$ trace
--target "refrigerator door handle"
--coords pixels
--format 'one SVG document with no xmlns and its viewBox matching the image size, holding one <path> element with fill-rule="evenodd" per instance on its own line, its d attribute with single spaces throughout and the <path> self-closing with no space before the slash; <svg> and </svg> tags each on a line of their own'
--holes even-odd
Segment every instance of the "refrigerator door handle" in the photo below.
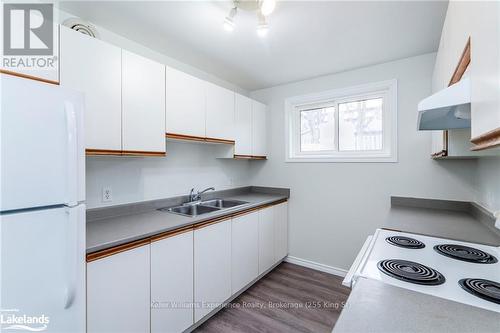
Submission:
<svg viewBox="0 0 500 333">
<path fill-rule="evenodd" d="M 68 215 L 68 220 L 66 224 L 66 271 L 66 277 L 64 303 L 64 309 L 70 308 L 74 301 L 76 292 L 77 266 L 80 261 L 79 254 L 79 247 L 78 234 L 79 230 L 78 226 L 79 222 L 79 215 L 80 213 L 78 209 L 70 208 L 66 208 L 66 212 Z"/>
<path fill-rule="evenodd" d="M 67 177 L 66 181 L 67 183 L 67 206 L 76 206 L 78 202 L 78 151 L 77 128 L 77 123 L 74 105 L 70 102 L 66 101 L 64 104 L 66 120 L 67 134 Z"/>
</svg>

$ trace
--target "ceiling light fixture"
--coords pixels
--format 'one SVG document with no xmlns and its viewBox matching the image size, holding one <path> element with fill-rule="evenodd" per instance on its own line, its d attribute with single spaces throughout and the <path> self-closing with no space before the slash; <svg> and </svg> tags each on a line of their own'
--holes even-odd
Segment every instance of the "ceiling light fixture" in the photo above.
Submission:
<svg viewBox="0 0 500 333">
<path fill-rule="evenodd" d="M 233 7 L 230 11 L 228 15 L 225 19 L 223 25 L 225 30 L 231 32 L 233 31 L 235 26 L 234 22 L 234 18 L 237 12 L 237 8 L 235 7 Z"/>
<path fill-rule="evenodd" d="M 228 14 L 224 19 L 223 26 L 226 31 L 232 32 L 235 28 L 235 23 L 234 19 L 236 15 L 238 10 L 248 11 L 257 13 L 258 22 L 256 31 L 259 37 L 264 37 L 267 35 L 269 28 L 267 21 L 267 16 L 271 14 L 274 10 L 276 6 L 276 0 L 233 0 L 233 6 L 230 10 Z"/>
<path fill-rule="evenodd" d="M 258 15 L 258 20 L 257 31 L 257 35 L 262 38 L 266 36 L 268 32 L 269 28 L 268 24 L 267 24 L 265 16 L 262 14 Z"/>
<path fill-rule="evenodd" d="M 260 4 L 260 10 L 262 14 L 262 15 L 267 16 L 271 14 L 274 10 L 276 6 L 276 0 L 262 0 Z"/>
</svg>

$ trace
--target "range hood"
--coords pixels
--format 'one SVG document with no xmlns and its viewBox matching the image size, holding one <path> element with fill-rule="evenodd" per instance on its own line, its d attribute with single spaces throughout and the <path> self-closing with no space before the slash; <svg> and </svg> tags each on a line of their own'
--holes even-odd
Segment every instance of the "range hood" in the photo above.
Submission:
<svg viewBox="0 0 500 333">
<path fill-rule="evenodd" d="M 471 128 L 470 112 L 471 108 L 470 87 L 470 78 L 463 78 L 462 80 L 422 100 L 418 105 L 418 130 L 436 130 Z"/>
</svg>

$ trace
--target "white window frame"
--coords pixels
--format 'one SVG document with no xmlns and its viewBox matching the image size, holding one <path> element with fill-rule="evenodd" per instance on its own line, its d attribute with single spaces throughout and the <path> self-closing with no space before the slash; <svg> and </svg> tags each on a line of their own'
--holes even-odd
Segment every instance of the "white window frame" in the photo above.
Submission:
<svg viewBox="0 0 500 333">
<path fill-rule="evenodd" d="M 375 162 L 396 163 L 398 158 L 397 149 L 397 79 L 390 80 L 366 84 L 340 89 L 305 95 L 292 97 L 285 100 L 285 139 L 286 147 L 285 162 Z M 382 113 L 383 139 L 382 150 L 372 151 L 339 151 L 338 132 L 338 116 L 339 112 L 338 105 L 345 102 L 375 98 L 381 97 L 384 99 Z M 321 105 L 334 105 L 336 114 L 335 119 L 336 132 L 335 143 L 336 151 L 306 152 L 300 152 L 300 111 L 306 108 L 313 108 Z"/>
</svg>

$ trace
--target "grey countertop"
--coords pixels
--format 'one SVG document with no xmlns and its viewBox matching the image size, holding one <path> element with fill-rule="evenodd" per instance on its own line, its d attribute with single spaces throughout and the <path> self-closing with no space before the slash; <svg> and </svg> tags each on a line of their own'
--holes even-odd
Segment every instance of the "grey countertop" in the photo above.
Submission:
<svg viewBox="0 0 500 333">
<path fill-rule="evenodd" d="M 136 240 L 146 238 L 160 233 L 195 224 L 217 217 L 284 199 L 289 197 L 289 189 L 281 189 L 267 190 L 263 188 L 248 187 L 236 190 L 211 193 L 206 199 L 216 197 L 241 200 L 248 202 L 247 204 L 194 217 L 188 217 L 156 210 L 162 206 L 160 201 L 141 204 L 122 205 L 119 207 L 99 208 L 87 212 L 87 254 Z M 173 201 L 162 201 L 164 207 L 174 206 Z"/>
<path fill-rule="evenodd" d="M 389 285 L 373 280 L 361 278 L 357 282 L 333 330 L 334 333 L 351 332 L 424 332 L 428 333 L 435 332 L 500 332 L 500 313 L 490 311 L 424 294 Z"/>
<path fill-rule="evenodd" d="M 359 278 L 332 332 L 496 332 L 500 332 L 500 314 L 479 308 L 393 286 L 374 280 Z M 468 202 L 464 202 L 413 198 L 393 197 L 391 201 L 391 209 L 386 221 L 382 223 L 381 227 L 413 233 L 496 246 L 500 246 L 500 231 L 493 227 L 494 219 L 492 215 L 476 204 Z"/>
<path fill-rule="evenodd" d="M 475 217 L 466 211 L 443 209 L 397 206 L 392 206 L 388 218 L 382 227 L 400 230 L 405 232 L 425 234 L 426 235 L 476 243 L 499 246 L 500 244 L 500 230 L 496 231 L 484 224 Z"/>
</svg>

